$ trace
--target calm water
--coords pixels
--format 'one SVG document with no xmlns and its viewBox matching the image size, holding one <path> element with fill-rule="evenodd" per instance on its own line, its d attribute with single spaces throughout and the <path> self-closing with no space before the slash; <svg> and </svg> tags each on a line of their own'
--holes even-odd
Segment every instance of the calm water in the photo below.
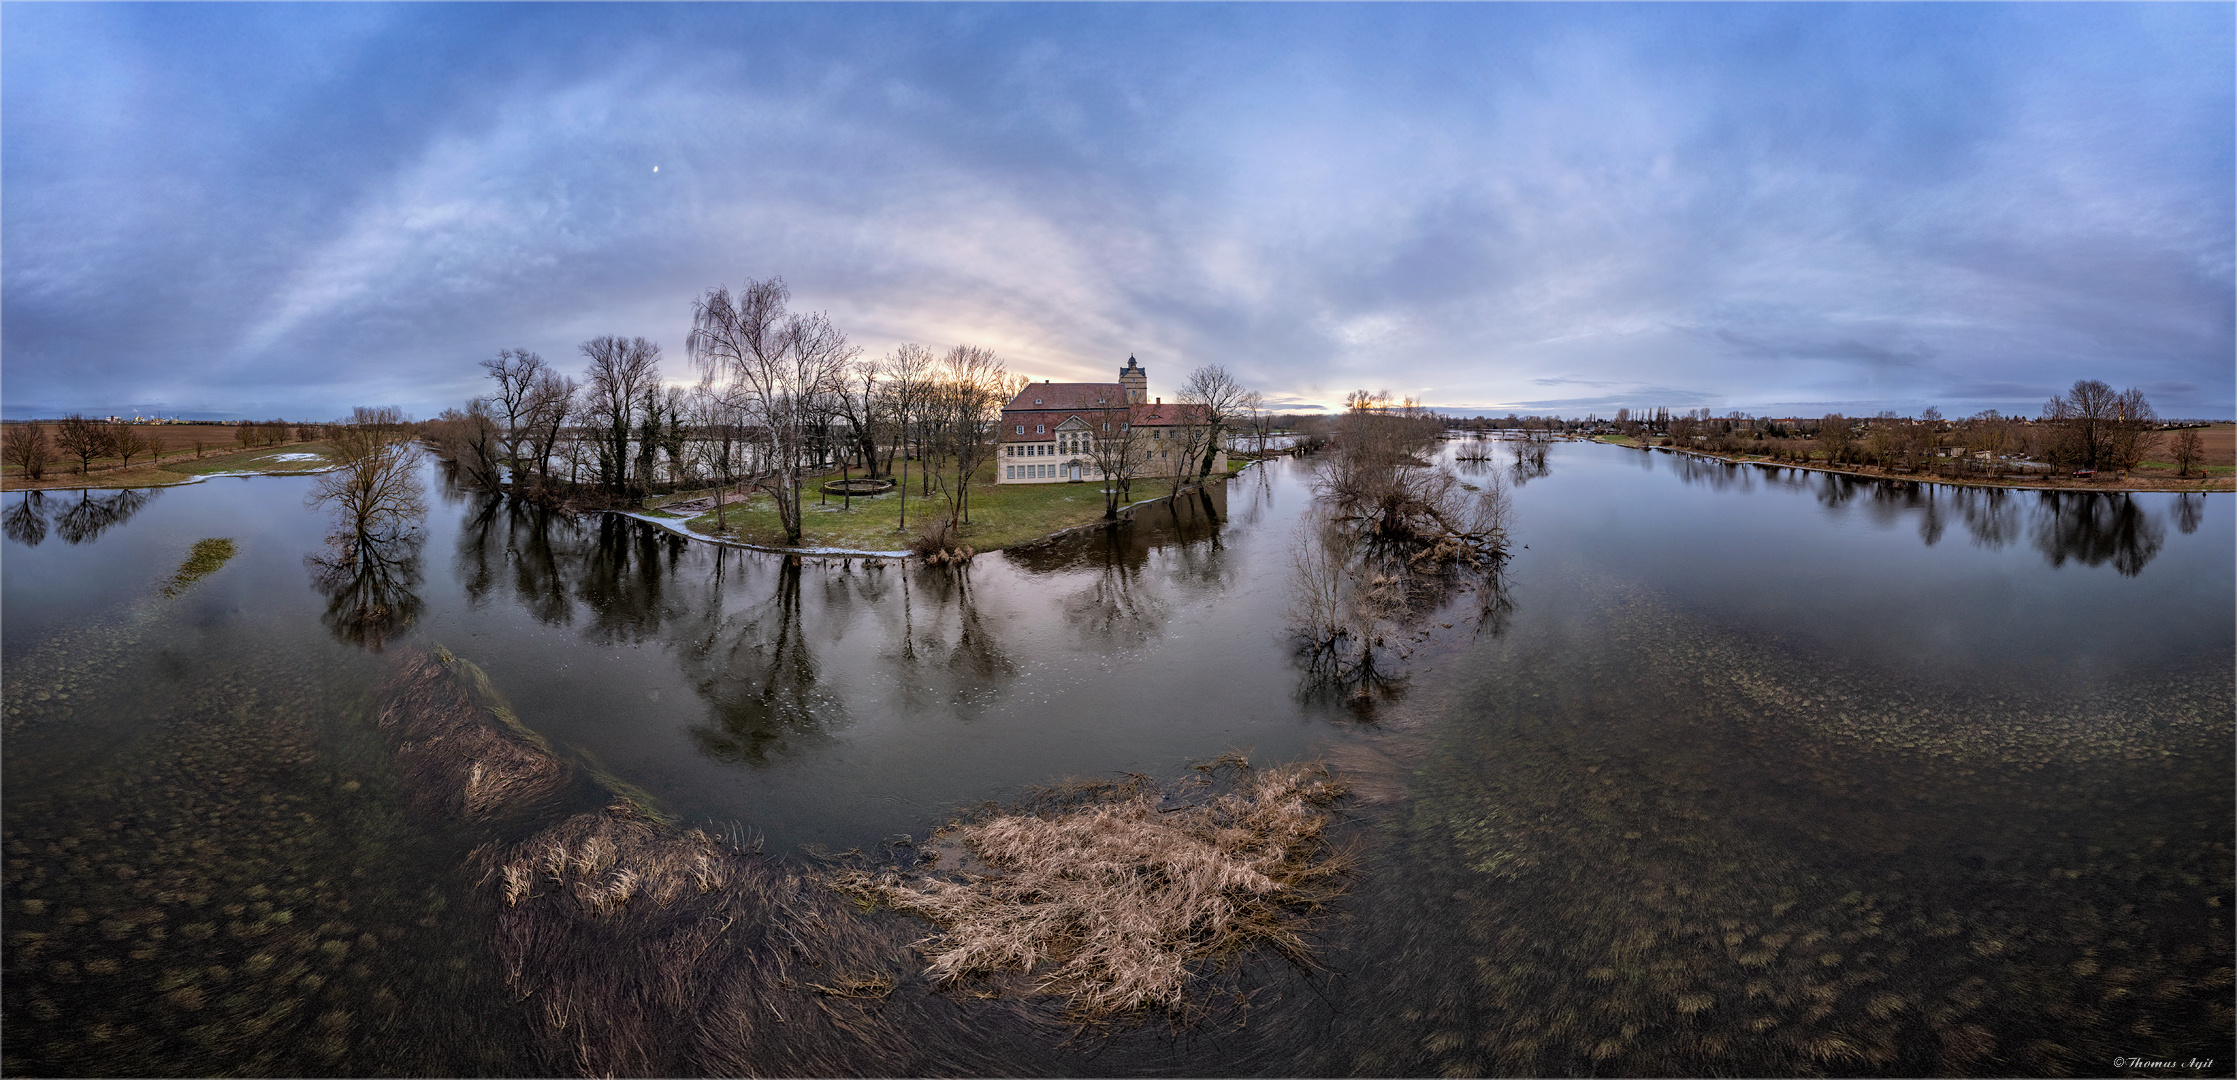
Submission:
<svg viewBox="0 0 2237 1080">
<path fill-rule="evenodd" d="M 1249 968 L 1250 1009 L 1184 1035 L 1157 1027 L 1021 1048 L 1018 1068 L 1041 1073 L 1501 1074 L 2111 1074 L 2113 1057 L 2220 1058 L 2203 1073 L 2229 1075 L 2234 499 L 2042 496 L 1863 483 L 1581 444 L 1559 444 L 1541 474 L 1467 462 L 1512 484 L 1518 547 L 1508 572 L 1512 614 L 1487 628 L 1456 609 L 1426 622 L 1404 685 L 1361 711 L 1314 692 L 1283 644 L 1284 550 L 1309 495 L 1309 462 L 1278 462 L 1126 534 L 977 559 L 966 573 L 717 550 L 623 518 L 564 522 L 435 488 L 425 542 L 389 597 L 417 618 L 384 652 L 330 609 L 305 563 L 327 530 L 300 477 L 229 480 L 139 495 L 7 496 L 4 552 L 6 1065 L 10 1073 L 434 1073 L 538 1071 L 549 1060 L 492 969 L 465 849 L 489 837 L 411 814 L 367 711 L 390 654 L 436 642 L 481 666 L 523 719 L 576 760 L 647 793 L 680 820 L 763 841 L 771 853 L 869 848 L 1063 775 L 1168 774 L 1232 748 L 1261 761 L 1331 757 L 1361 791 L 1341 832 L 1362 866 L 1353 894 L 1320 932 L 1325 972 Z M 172 598 L 159 592 L 196 538 L 235 538 L 233 562 Z M 966 1035 L 900 1031 L 893 1038 L 939 1045 Z"/>
</svg>

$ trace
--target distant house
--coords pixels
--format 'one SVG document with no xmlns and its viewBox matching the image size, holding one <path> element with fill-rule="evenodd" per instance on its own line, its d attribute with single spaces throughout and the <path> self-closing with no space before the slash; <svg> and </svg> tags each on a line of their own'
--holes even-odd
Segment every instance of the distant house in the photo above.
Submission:
<svg viewBox="0 0 2237 1080">
<path fill-rule="evenodd" d="M 1201 405 L 1165 404 L 1148 396 L 1147 373 L 1131 355 L 1115 383 L 1036 383 L 1027 385 L 1003 409 L 999 437 L 996 483 L 1021 484 L 1099 481 L 1106 479 L 1095 458 L 1097 444 L 1135 436 L 1144 458 L 1135 478 L 1166 477 L 1195 470 L 1198 460 L 1188 460 L 1186 434 L 1209 426 L 1209 418 Z M 1223 473 L 1227 465 L 1224 447 L 1215 453 L 1213 469 Z"/>
</svg>

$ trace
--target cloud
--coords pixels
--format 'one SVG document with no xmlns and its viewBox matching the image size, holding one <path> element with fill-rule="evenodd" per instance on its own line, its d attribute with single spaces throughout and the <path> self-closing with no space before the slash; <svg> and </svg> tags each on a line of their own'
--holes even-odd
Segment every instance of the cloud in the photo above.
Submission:
<svg viewBox="0 0 2237 1080">
<path fill-rule="evenodd" d="M 35 403 L 162 400 L 213 413 L 333 416 L 360 402 L 398 403 L 423 416 L 477 391 L 473 362 L 503 347 L 530 347 L 564 363 L 595 333 L 662 340 L 676 379 L 692 299 L 708 287 L 779 274 L 874 355 L 902 341 L 985 343 L 1036 378 L 1098 378 L 1133 353 L 1169 388 L 1199 363 L 1220 362 L 1280 402 L 1326 406 L 1363 385 L 1498 412 L 1894 401 L 2024 411 L 2075 377 L 2166 388 L 2163 413 L 2233 412 L 2232 33 L 2217 9 L 2108 8 L 1100 7 L 17 7 L 0 11 L 0 87 L 10 106 L 0 170 L 0 327 L 10 416 Z"/>
</svg>

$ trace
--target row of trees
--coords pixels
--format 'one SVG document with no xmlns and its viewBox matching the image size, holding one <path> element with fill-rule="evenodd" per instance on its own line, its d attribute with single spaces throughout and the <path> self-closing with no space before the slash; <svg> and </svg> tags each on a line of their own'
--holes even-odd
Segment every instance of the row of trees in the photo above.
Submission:
<svg viewBox="0 0 2237 1080">
<path fill-rule="evenodd" d="M 534 352 L 507 349 L 483 363 L 494 390 L 428 423 L 425 436 L 470 485 L 554 504 L 584 504 L 590 489 L 609 502 L 627 503 L 655 490 L 714 487 L 719 529 L 731 491 L 764 492 L 772 498 L 786 543 L 799 543 L 805 478 L 836 467 L 844 477 L 893 478 L 905 493 L 914 483 L 919 497 L 942 497 L 938 519 L 921 525 L 936 541 L 970 521 L 972 482 L 1000 450 L 999 410 L 1024 384 L 991 349 L 965 344 L 941 351 L 909 342 L 876 359 L 864 357 L 825 313 L 794 312 L 786 283 L 774 278 L 710 290 L 696 300 L 685 350 L 695 382 L 671 386 L 662 375 L 660 345 L 642 338 L 598 337 L 580 346 L 586 365 L 581 380 L 561 374 Z M 1214 364 L 1194 371 L 1181 390 L 1180 404 L 1204 422 L 1176 427 L 1181 440 L 1158 442 L 1177 462 L 1174 487 L 1209 474 L 1227 432 L 1265 413 L 1262 399 Z M 1152 455 L 1147 434 L 1131 423 L 1123 397 L 1106 403 L 1109 438 L 1082 439 L 1073 449 L 1108 477 L 1106 515 L 1114 518 Z M 905 498 L 899 527 L 909 528 Z"/>
<path fill-rule="evenodd" d="M 2157 453 L 2167 453 L 2184 476 L 2202 459 L 2202 439 L 2187 427 L 2162 437 L 2159 420 L 2142 391 L 2132 388 L 2117 392 L 2100 380 L 2079 380 L 2068 392 L 2049 399 L 2039 419 L 2004 416 L 1993 409 L 1952 421 L 1931 406 L 1916 418 L 1885 412 L 1870 418 L 1851 418 L 1834 412 L 1814 421 L 1781 421 L 1734 412 L 1717 419 L 1706 409 L 1674 414 L 1661 408 L 1634 418 L 1628 410 L 1619 410 L 1615 426 L 1625 433 L 1723 452 L 1746 452 L 1799 461 L 1821 459 L 1830 463 L 1921 470 L 1938 458 L 1956 456 L 1958 469 L 2000 470 L 2009 459 L 2030 459 L 2063 469 L 2130 470 Z"/>
<path fill-rule="evenodd" d="M 475 487 L 574 503 L 588 487 L 624 503 L 660 488 L 715 486 L 719 518 L 729 493 L 738 487 L 770 493 L 789 544 L 802 535 L 802 486 L 807 475 L 834 466 L 876 479 L 899 472 L 906 489 L 911 459 L 921 463 L 920 495 L 945 495 L 945 526 L 968 521 L 970 482 L 996 451 L 995 424 L 1004 401 L 1022 385 L 991 350 L 965 344 L 941 353 L 912 343 L 867 360 L 825 313 L 792 312 L 787 285 L 775 278 L 710 290 L 696 301 L 685 349 L 697 383 L 670 386 L 662 375 L 660 346 L 643 338 L 598 337 L 580 346 L 586 365 L 582 381 L 560 374 L 535 353 L 509 349 L 483 364 L 496 389 L 428 424 L 427 438 Z"/>
<path fill-rule="evenodd" d="M 79 474 L 88 473 L 94 460 L 116 459 L 120 467 L 129 467 L 134 458 L 147 457 L 159 461 L 169 450 L 153 432 L 140 425 L 108 422 L 73 413 L 54 424 L 51 437 L 45 423 L 8 424 L 4 441 L 0 443 L 0 458 L 19 469 L 26 479 L 42 480 L 49 466 L 60 460 L 77 459 Z M 308 441 L 319 437 L 323 432 L 322 426 L 275 421 L 235 425 L 235 438 L 244 449 L 281 444 L 292 439 Z M 199 440 L 193 444 L 198 458 L 206 446 Z"/>
</svg>

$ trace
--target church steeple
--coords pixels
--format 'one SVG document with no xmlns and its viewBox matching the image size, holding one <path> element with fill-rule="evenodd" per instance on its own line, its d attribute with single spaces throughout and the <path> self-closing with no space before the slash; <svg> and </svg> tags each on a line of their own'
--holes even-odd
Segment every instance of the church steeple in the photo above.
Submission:
<svg viewBox="0 0 2237 1080">
<path fill-rule="evenodd" d="M 1128 404 L 1138 404 L 1145 403 L 1147 399 L 1147 374 L 1131 354 L 1126 364 L 1119 372 L 1119 381 L 1125 389 Z"/>
</svg>

